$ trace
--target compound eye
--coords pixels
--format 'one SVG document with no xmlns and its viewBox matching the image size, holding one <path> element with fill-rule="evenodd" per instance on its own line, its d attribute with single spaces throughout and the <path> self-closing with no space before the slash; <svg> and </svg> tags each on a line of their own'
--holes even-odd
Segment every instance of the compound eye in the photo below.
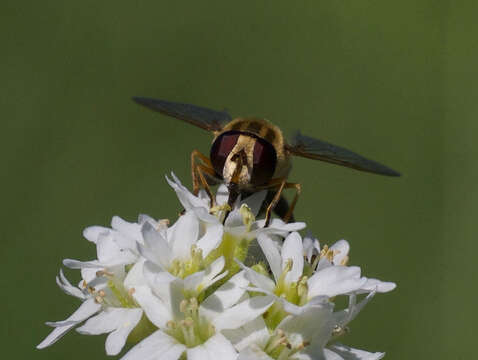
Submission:
<svg viewBox="0 0 478 360">
<path fill-rule="evenodd" d="M 253 156 L 253 169 L 251 179 L 251 183 L 255 185 L 262 185 L 268 183 L 274 174 L 277 161 L 277 157 L 276 152 L 272 144 L 263 139 L 258 138 L 255 143 L 254 147 Z"/>
<path fill-rule="evenodd" d="M 230 131 L 232 132 L 226 132 L 217 137 L 213 144 L 211 148 L 210 154 L 210 158 L 216 173 L 222 180 L 223 176 L 223 171 L 225 162 L 228 156 L 236 144 L 239 137 L 241 133 Z"/>
</svg>

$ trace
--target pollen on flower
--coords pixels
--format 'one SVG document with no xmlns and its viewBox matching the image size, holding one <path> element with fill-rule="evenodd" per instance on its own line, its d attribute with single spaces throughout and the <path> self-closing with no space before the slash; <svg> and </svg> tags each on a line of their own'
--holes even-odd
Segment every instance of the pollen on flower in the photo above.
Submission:
<svg viewBox="0 0 478 360">
<path fill-rule="evenodd" d="M 324 245 L 320 252 L 320 258 L 324 258 L 332 262 L 334 257 L 334 251 L 329 248 L 328 245 Z"/>
<path fill-rule="evenodd" d="M 217 217 L 222 221 L 224 219 L 221 217 L 225 216 L 226 213 L 232 210 L 232 208 L 226 203 L 225 203 L 221 205 L 215 205 L 210 208 L 209 212 Z"/>
<path fill-rule="evenodd" d="M 168 219 L 162 219 L 158 221 L 157 231 L 158 230 L 162 230 L 160 229 L 167 228 L 170 224 L 170 220 Z"/>
<path fill-rule="evenodd" d="M 334 329 L 332 331 L 332 336 L 335 338 L 345 335 L 350 332 L 350 329 L 347 327 L 343 327 L 339 325 L 335 325 Z"/>
<path fill-rule="evenodd" d="M 348 264 L 349 260 L 349 256 L 348 255 L 346 256 L 340 261 L 340 265 L 346 266 Z"/>
<path fill-rule="evenodd" d="M 298 282 L 286 282 L 286 275 L 291 271 L 293 264 L 292 259 L 288 259 L 285 265 L 284 269 L 279 278 L 276 285 L 274 292 L 276 295 L 281 297 L 294 304 L 299 305 L 304 305 L 307 301 L 307 294 L 308 290 L 307 285 L 307 276 L 302 276 Z"/>
<path fill-rule="evenodd" d="M 167 328 L 166 332 L 173 337 L 179 342 L 190 348 L 202 344 L 215 334 L 215 328 L 207 319 L 199 315 L 199 304 L 197 298 L 193 297 L 194 298 L 185 299 L 180 302 L 179 307 L 180 312 L 183 314 L 184 318 L 179 320 L 171 320 L 167 322 Z"/>
<path fill-rule="evenodd" d="M 196 245 L 192 245 L 190 251 L 190 258 L 186 260 L 178 259 L 174 259 L 171 263 L 169 270 L 169 272 L 173 275 L 183 279 L 188 276 L 198 271 L 203 270 L 206 266 L 203 258 L 202 249 L 198 248 Z"/>
<path fill-rule="evenodd" d="M 105 276 L 110 277 L 114 276 L 114 274 L 103 269 L 104 270 L 100 270 L 96 272 L 96 276 L 98 277 L 102 277 Z"/>
<path fill-rule="evenodd" d="M 242 204 L 239 210 L 242 218 L 244 225 L 246 225 L 247 231 L 250 231 L 252 225 L 255 221 L 255 217 L 251 210 L 247 204 Z"/>
</svg>

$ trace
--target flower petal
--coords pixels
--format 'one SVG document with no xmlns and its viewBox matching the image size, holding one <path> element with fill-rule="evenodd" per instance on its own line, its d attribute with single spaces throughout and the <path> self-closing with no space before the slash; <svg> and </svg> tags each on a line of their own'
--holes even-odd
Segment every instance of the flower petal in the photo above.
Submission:
<svg viewBox="0 0 478 360">
<path fill-rule="evenodd" d="M 283 330 L 286 334 L 288 339 L 292 346 L 297 346 L 305 341 L 309 343 L 304 352 L 308 354 L 319 358 L 323 348 L 329 340 L 334 326 L 334 322 L 332 316 L 332 311 L 331 307 L 315 306 L 309 306 L 300 316 L 286 316 L 276 328 Z"/>
<path fill-rule="evenodd" d="M 216 202 L 219 206 L 224 204 L 227 203 L 229 195 L 229 192 L 226 185 L 223 183 L 220 184 L 216 192 Z"/>
<path fill-rule="evenodd" d="M 361 288 L 367 280 L 366 278 L 360 278 L 360 267 L 330 266 L 314 274 L 308 281 L 309 291 L 308 290 L 309 299 L 316 296 L 325 295 L 331 297 L 342 294 L 348 294 Z"/>
<path fill-rule="evenodd" d="M 274 302 L 274 297 L 270 296 L 255 296 L 244 301 L 218 314 L 212 321 L 213 324 L 218 331 L 225 329 L 234 329 L 244 325 L 248 322 L 253 320 L 265 312 Z"/>
<path fill-rule="evenodd" d="M 267 192 L 267 191 L 263 190 L 254 193 L 241 201 L 241 205 L 239 205 L 239 208 L 242 204 L 246 204 L 249 207 L 251 211 L 254 216 L 257 216 L 261 208 L 266 196 Z"/>
<path fill-rule="evenodd" d="M 329 348 L 340 355 L 342 359 L 347 360 L 377 360 L 382 359 L 386 354 L 378 352 L 373 353 L 362 350 L 352 348 L 342 344 L 336 343 L 336 344 L 329 346 Z M 329 360 L 329 358 L 326 359 Z"/>
<path fill-rule="evenodd" d="M 245 272 L 241 271 L 235 275 L 213 293 L 206 298 L 202 303 L 200 309 L 202 315 L 209 319 L 215 318 L 218 314 L 236 304 L 244 294 L 249 281 L 245 276 Z"/>
<path fill-rule="evenodd" d="M 264 275 L 259 273 L 252 269 L 247 267 L 243 264 L 236 260 L 236 262 L 240 265 L 243 270 L 245 270 L 247 279 L 255 286 L 258 288 L 268 292 L 272 293 L 275 287 L 275 284 L 273 280 Z"/>
<path fill-rule="evenodd" d="M 207 200 L 201 199 L 195 196 L 185 187 L 181 183 L 174 173 L 171 173 L 173 180 L 170 180 L 166 175 L 166 179 L 169 185 L 173 188 L 177 195 L 179 200 L 186 211 L 188 211 L 195 207 L 201 207 L 209 209 L 209 203 Z"/>
<path fill-rule="evenodd" d="M 286 282 L 289 283 L 298 281 L 300 276 L 302 275 L 304 262 L 303 254 L 302 241 L 301 236 L 296 232 L 291 232 L 285 240 L 281 250 L 282 264 L 282 269 L 283 271 L 289 259 L 292 260 L 292 267 L 290 271 L 286 274 Z"/>
<path fill-rule="evenodd" d="M 58 275 L 56 278 L 56 282 L 59 287 L 67 294 L 81 299 L 85 299 L 86 295 L 78 288 L 73 286 L 68 280 L 65 276 L 62 269 L 60 269 L 59 277 Z"/>
<path fill-rule="evenodd" d="M 168 321 L 172 319 L 172 315 L 170 311 L 168 306 L 158 298 L 154 296 L 150 288 L 145 286 L 135 287 L 135 291 L 132 296 L 135 300 L 141 307 L 150 321 L 159 328 L 164 327 Z"/>
<path fill-rule="evenodd" d="M 155 360 L 159 359 L 164 360 L 177 360 L 186 349 L 184 345 L 179 343 L 173 338 L 159 330 L 149 336 L 131 349 L 121 360 Z"/>
<path fill-rule="evenodd" d="M 265 353 L 260 347 L 256 346 L 252 346 L 241 350 L 238 357 L 237 356 L 237 360 L 274 360 L 270 356 Z"/>
<path fill-rule="evenodd" d="M 132 223 L 125 220 L 118 216 L 113 216 L 111 223 L 112 228 L 132 240 L 138 241 L 142 242 L 141 233 L 141 226 L 137 223 Z"/>
<path fill-rule="evenodd" d="M 145 222 L 141 229 L 144 240 L 144 245 L 138 244 L 138 249 L 141 255 L 147 259 L 159 265 L 164 269 L 168 267 L 170 263 L 171 259 L 171 251 L 169 245 L 167 241 L 149 222 Z"/>
<path fill-rule="evenodd" d="M 97 278 L 97 271 L 100 269 L 94 268 L 81 268 L 81 275 L 82 279 L 81 281 L 82 285 L 84 285 L 83 281 L 87 282 L 85 283 L 89 283 L 92 281 L 96 278 Z M 81 288 L 83 288 L 83 286 L 78 286 Z"/>
<path fill-rule="evenodd" d="M 109 307 L 95 316 L 87 320 L 84 325 L 76 329 L 76 331 L 82 334 L 93 335 L 97 335 L 105 333 L 110 333 L 106 341 L 106 351 L 108 355 L 115 355 L 119 353 L 123 347 L 129 334 L 139 322 L 143 313 L 142 309 L 138 308 L 117 308 Z"/>
<path fill-rule="evenodd" d="M 356 296 L 357 295 L 353 294 L 349 296 L 349 303 L 348 308 L 334 313 L 334 318 L 338 326 L 344 327 L 356 317 L 359 313 L 365 306 L 374 296 L 376 292 L 372 292 L 369 294 L 357 304 L 356 301 Z"/>
<path fill-rule="evenodd" d="M 131 252 L 130 249 L 124 247 L 120 247 L 118 243 L 115 240 L 114 236 L 111 233 L 107 235 L 100 235 L 97 242 L 97 256 L 99 261 L 103 264 L 110 266 L 122 264 L 129 264 L 135 262 L 136 258 Z M 134 245 L 135 249 L 136 247 L 135 243 Z"/>
<path fill-rule="evenodd" d="M 78 309 L 69 317 L 65 320 L 60 322 L 56 322 L 48 323 L 47 324 L 56 328 L 36 347 L 39 349 L 41 349 L 51 345 L 54 343 L 64 335 L 72 328 L 79 323 L 85 320 L 97 312 L 101 309 L 101 305 L 96 303 L 94 299 L 90 298 L 82 303 Z"/>
<path fill-rule="evenodd" d="M 241 351 L 245 349 L 250 346 L 255 345 L 259 346 L 260 348 L 264 348 L 270 338 L 270 334 L 268 329 L 262 317 L 260 316 L 255 319 L 236 329 L 228 330 L 223 330 L 222 332 L 232 343 L 237 350 Z"/>
<path fill-rule="evenodd" d="M 366 282 L 362 287 L 360 293 L 375 291 L 379 293 L 385 293 L 391 291 L 396 288 L 396 284 L 392 282 L 383 282 L 377 279 L 368 279 L 368 277 Z"/>
<path fill-rule="evenodd" d="M 83 231 L 83 235 L 87 240 L 91 242 L 96 243 L 100 235 L 108 234 L 111 230 L 111 229 L 105 227 L 99 226 L 92 226 L 85 228 Z"/>
<path fill-rule="evenodd" d="M 320 245 L 318 239 L 314 237 L 309 233 L 303 238 L 303 244 L 304 256 L 308 260 L 306 261 L 311 262 L 313 254 L 314 255 L 318 255 L 320 252 Z"/>
<path fill-rule="evenodd" d="M 179 281 L 178 279 L 168 272 L 160 271 L 156 265 L 152 263 L 147 261 L 144 266 L 144 275 L 147 282 L 156 296 L 164 303 L 168 305 L 171 298 L 171 283 Z"/>
<path fill-rule="evenodd" d="M 261 248 L 264 255 L 265 256 L 276 281 L 277 281 L 281 275 L 282 271 L 282 260 L 280 252 L 276 245 L 272 240 L 269 235 L 261 232 L 258 236 L 257 241 Z"/>
<path fill-rule="evenodd" d="M 127 289 L 132 289 L 138 286 L 145 285 L 146 285 L 146 281 L 144 277 L 144 264 L 146 260 L 145 259 L 141 259 L 132 266 L 132 267 L 128 272 L 123 282 L 124 287 Z"/>
<path fill-rule="evenodd" d="M 322 358 L 325 360 L 345 360 L 341 356 L 334 352 L 326 348 L 322 350 L 325 357 Z"/>
<path fill-rule="evenodd" d="M 265 220 L 260 220 L 256 222 L 258 229 L 257 231 L 261 232 L 274 234 L 279 235 L 283 237 L 287 236 L 289 232 L 303 230 L 307 225 L 303 222 L 286 223 L 280 219 L 274 217 L 268 227 L 264 228 Z"/>
<path fill-rule="evenodd" d="M 92 268 L 99 270 L 105 267 L 105 265 L 101 264 L 98 260 L 86 261 L 81 261 L 73 259 L 64 259 L 62 264 L 71 269 L 75 269 Z"/>
<path fill-rule="evenodd" d="M 194 214 L 190 212 L 186 212 L 184 215 L 180 216 L 172 230 L 171 238 L 167 240 L 172 248 L 172 258 L 188 259 L 191 254 L 191 246 L 197 242 L 199 231 L 199 222 L 197 218 Z"/>
<path fill-rule="evenodd" d="M 334 265 L 346 265 L 346 260 L 347 260 L 350 247 L 349 243 L 345 240 L 344 241 L 343 239 L 338 241 L 330 247 L 330 250 L 332 250 L 334 255 L 333 257 L 333 261 Z"/>
<path fill-rule="evenodd" d="M 201 291 L 206 289 L 217 281 L 221 279 L 228 274 L 226 272 L 220 273 L 223 271 L 225 264 L 225 257 L 221 256 L 208 266 L 204 272 L 204 277 L 201 283 Z"/>
<path fill-rule="evenodd" d="M 235 360 L 237 356 L 237 353 L 231 343 L 220 333 L 216 333 L 216 334 L 207 340 L 204 344 L 191 348 L 187 349 L 187 360 L 214 360 L 218 359 L 225 360 Z"/>
<path fill-rule="evenodd" d="M 125 344 L 130 333 L 134 329 L 141 319 L 143 312 L 141 309 L 137 308 L 138 309 L 126 309 L 129 310 L 123 319 L 122 324 L 115 330 L 108 335 L 105 343 L 105 347 L 107 355 L 117 355 L 121 351 Z"/>
<path fill-rule="evenodd" d="M 210 252 L 218 247 L 222 240 L 223 235 L 224 231 L 224 228 L 221 223 L 207 226 L 206 232 L 197 242 L 197 247 L 202 250 L 202 253 L 204 258 L 209 255 Z"/>
</svg>

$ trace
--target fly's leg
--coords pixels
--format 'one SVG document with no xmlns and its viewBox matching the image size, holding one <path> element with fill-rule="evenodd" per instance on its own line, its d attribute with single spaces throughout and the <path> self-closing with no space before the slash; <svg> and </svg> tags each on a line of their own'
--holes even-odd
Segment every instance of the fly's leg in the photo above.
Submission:
<svg viewBox="0 0 478 360">
<path fill-rule="evenodd" d="M 292 202 L 287 212 L 283 217 L 283 221 L 287 223 L 290 219 L 292 215 L 297 202 L 301 192 L 301 185 L 298 183 L 290 183 L 286 182 L 286 179 L 273 179 L 263 188 L 277 188 L 277 191 L 273 198 L 267 207 L 265 217 L 265 227 L 269 226 L 271 220 L 271 216 L 272 212 L 279 201 L 281 197 L 283 190 L 293 188 L 297 191 L 296 192 Z"/>
<path fill-rule="evenodd" d="M 292 215 L 297 202 L 299 197 L 301 193 L 301 184 L 297 183 L 286 183 L 284 187 L 289 189 L 293 187 L 296 191 L 293 200 L 285 216 L 283 217 L 283 221 L 287 223 L 290 219 Z"/>
<path fill-rule="evenodd" d="M 193 194 L 198 195 L 200 188 L 204 188 L 210 199 L 210 208 L 216 205 L 215 197 L 213 194 L 205 177 L 205 173 L 206 174 L 212 177 L 216 176 L 211 162 L 208 157 L 203 154 L 197 150 L 193 150 L 191 154 L 191 167 L 193 187 Z M 198 159 L 202 161 L 202 163 L 198 163 Z"/>
<path fill-rule="evenodd" d="M 264 227 L 268 227 L 270 223 L 271 219 L 271 215 L 272 211 L 276 205 L 279 200 L 286 183 L 285 178 L 280 184 L 280 185 L 274 197 L 267 207 L 265 217 L 265 223 Z"/>
</svg>

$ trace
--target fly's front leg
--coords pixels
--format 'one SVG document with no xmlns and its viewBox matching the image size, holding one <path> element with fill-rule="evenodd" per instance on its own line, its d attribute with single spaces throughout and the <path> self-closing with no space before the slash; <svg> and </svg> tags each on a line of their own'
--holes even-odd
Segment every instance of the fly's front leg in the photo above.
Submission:
<svg viewBox="0 0 478 360">
<path fill-rule="evenodd" d="M 214 172 L 212 164 L 209 158 L 196 149 L 192 151 L 191 156 L 191 168 L 193 187 L 193 194 L 196 195 L 198 194 L 200 187 L 200 178 L 198 173 L 196 169 L 199 164 L 197 163 L 197 159 L 199 159 L 205 164 L 207 168 L 212 170 L 212 174 L 214 177 Z M 210 173 L 209 171 L 206 172 Z"/>
<path fill-rule="evenodd" d="M 215 172 L 209 158 L 197 150 L 193 150 L 191 154 L 191 167 L 193 187 L 193 194 L 198 195 L 200 188 L 204 188 L 210 199 L 210 205 L 211 207 L 215 206 L 216 201 L 214 196 L 205 177 L 205 173 L 213 177 L 215 176 Z M 199 159 L 204 163 L 197 163 L 197 159 Z"/>
</svg>

